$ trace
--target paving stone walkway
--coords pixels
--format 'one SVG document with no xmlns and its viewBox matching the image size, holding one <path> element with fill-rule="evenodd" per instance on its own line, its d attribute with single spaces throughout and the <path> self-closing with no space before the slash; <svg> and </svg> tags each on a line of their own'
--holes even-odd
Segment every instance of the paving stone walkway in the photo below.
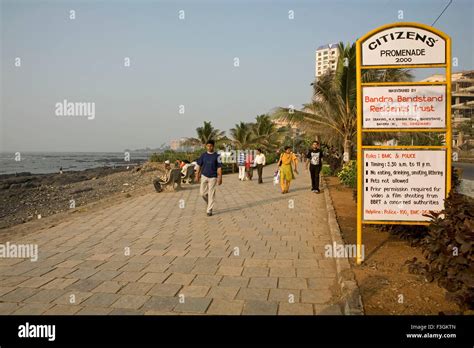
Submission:
<svg viewBox="0 0 474 348">
<path fill-rule="evenodd" d="M 28 259 L 8 258 L 0 259 L 0 314 L 273 314 L 342 314 L 337 304 L 338 294 L 335 261 L 324 257 L 324 245 L 331 244 L 324 194 L 310 193 L 308 173 L 300 168 L 300 174 L 293 183 L 289 194 L 283 195 L 271 180 L 276 166 L 264 167 L 264 183 L 238 181 L 236 173 L 224 176 L 224 184 L 218 188 L 215 215 L 207 218 L 198 185 L 185 185 L 182 191 L 156 194 L 150 184 L 150 193 L 122 202 L 110 207 L 74 214 L 52 228 L 35 231 L 17 239 L 11 238 L 8 242 L 19 244 L 38 244 L 39 258 L 35 263 Z"/>
</svg>

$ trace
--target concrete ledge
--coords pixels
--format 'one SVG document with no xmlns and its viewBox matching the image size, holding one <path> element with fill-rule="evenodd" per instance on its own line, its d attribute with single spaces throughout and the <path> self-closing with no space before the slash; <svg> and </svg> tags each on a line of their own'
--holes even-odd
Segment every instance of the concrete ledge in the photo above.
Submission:
<svg viewBox="0 0 474 348">
<path fill-rule="evenodd" d="M 348 259 L 346 258 L 335 257 L 336 264 L 337 280 L 341 290 L 341 307 L 342 305 L 344 315 L 363 315 L 364 311 L 363 304 L 358 285 L 355 276 Z M 322 177 L 323 187 L 325 198 L 328 215 L 328 222 L 331 238 L 333 243 L 344 244 L 339 225 L 338 224 L 335 211 L 326 181 L 324 177 Z"/>
</svg>

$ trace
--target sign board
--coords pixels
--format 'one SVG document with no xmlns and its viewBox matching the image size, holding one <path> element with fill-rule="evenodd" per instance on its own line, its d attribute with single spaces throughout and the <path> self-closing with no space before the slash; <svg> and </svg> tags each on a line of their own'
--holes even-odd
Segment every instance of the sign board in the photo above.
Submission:
<svg viewBox="0 0 474 348">
<path fill-rule="evenodd" d="M 446 44 L 445 39 L 433 32 L 421 28 L 410 26 L 396 26 L 398 27 L 388 28 L 381 31 L 362 42 L 362 65 L 366 66 L 375 65 L 404 65 L 427 64 L 446 64 Z"/>
<path fill-rule="evenodd" d="M 428 221 L 429 218 L 422 216 L 430 211 L 441 211 L 444 207 L 446 176 L 446 150 L 363 150 L 363 179 L 364 183 L 363 202 L 363 221 L 373 220 L 380 221 Z"/>
<path fill-rule="evenodd" d="M 444 128 L 446 125 L 445 117 L 446 113 L 446 86 L 433 86 L 395 85 L 393 86 L 387 86 L 375 87 L 369 86 L 363 87 L 362 93 L 363 103 L 363 128 Z"/>
<path fill-rule="evenodd" d="M 440 211 L 444 209 L 444 200 L 450 191 L 452 151 L 451 112 L 451 42 L 449 36 L 434 28 L 418 23 L 401 22 L 385 25 L 373 30 L 356 41 L 357 119 L 357 264 L 362 262 L 362 236 L 363 224 L 410 224 L 429 225 L 429 218 L 422 215 L 432 211 Z M 424 81 L 415 82 L 389 81 L 363 81 L 363 70 L 413 69 L 414 68 L 445 68 L 445 80 L 436 82 Z M 445 144 L 419 145 L 398 145 L 396 139 L 383 145 L 363 145 L 363 134 L 372 132 L 400 133 L 405 132 L 427 132 L 444 134 Z"/>
</svg>

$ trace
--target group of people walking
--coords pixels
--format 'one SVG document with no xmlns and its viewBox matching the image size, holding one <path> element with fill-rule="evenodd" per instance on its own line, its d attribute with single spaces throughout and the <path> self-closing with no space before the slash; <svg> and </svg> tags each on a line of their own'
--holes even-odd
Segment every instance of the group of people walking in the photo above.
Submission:
<svg viewBox="0 0 474 348">
<path fill-rule="evenodd" d="M 241 181 L 252 180 L 253 176 L 254 169 L 257 169 L 258 179 L 259 184 L 263 183 L 262 174 L 263 176 L 263 168 L 266 163 L 266 158 L 261 149 L 260 148 L 256 150 L 256 154 L 254 157 L 252 152 L 245 153 L 244 151 L 238 152 L 237 163 L 239 171 L 238 179 Z"/>
<path fill-rule="evenodd" d="M 278 164 L 280 178 L 279 178 L 281 189 L 281 193 L 285 194 L 289 192 L 291 182 L 295 177 L 294 173 L 299 174 L 298 169 L 298 157 L 292 152 L 290 147 L 286 146 L 283 153 L 280 156 Z M 319 178 L 322 166 L 323 153 L 320 147 L 320 143 L 318 141 L 314 141 L 308 151 L 304 156 L 303 159 L 306 164 L 306 170 L 310 170 L 311 184 L 311 192 L 320 193 L 319 183 L 321 178 Z"/>
<path fill-rule="evenodd" d="M 206 212 L 208 216 L 212 216 L 215 203 L 215 199 L 217 186 L 222 185 L 222 165 L 219 154 L 214 151 L 215 145 L 213 139 L 206 142 L 206 150 L 195 163 L 197 167 L 196 176 L 196 182 L 200 183 L 200 194 L 206 203 Z M 247 180 L 252 180 L 253 174 L 253 169 L 257 169 L 259 184 L 263 183 L 263 168 L 266 164 L 266 158 L 261 149 L 257 149 L 255 157 L 251 152 L 239 152 L 237 159 L 237 164 L 239 168 L 239 174 L 238 179 L 242 181 Z M 286 146 L 283 153 L 280 154 L 278 162 L 278 170 L 281 193 L 285 194 L 289 192 L 291 183 L 298 171 L 298 157 L 292 152 L 290 147 Z M 319 183 L 320 179 L 319 177 L 322 166 L 323 153 L 321 149 L 318 141 L 314 141 L 309 149 L 302 159 L 306 164 L 305 169 L 310 171 L 311 183 L 311 192 L 320 193 Z"/>
</svg>

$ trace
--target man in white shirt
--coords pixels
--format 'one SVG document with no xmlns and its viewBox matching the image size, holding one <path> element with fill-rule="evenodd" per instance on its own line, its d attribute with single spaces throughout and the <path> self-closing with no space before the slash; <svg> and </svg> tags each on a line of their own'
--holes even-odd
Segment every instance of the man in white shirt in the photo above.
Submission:
<svg viewBox="0 0 474 348">
<path fill-rule="evenodd" d="M 263 169 L 263 165 L 264 167 L 266 163 L 266 159 L 264 153 L 263 155 L 261 148 L 257 149 L 257 154 L 255 157 L 255 158 L 254 162 L 257 168 L 258 176 L 258 182 L 259 184 L 263 183 L 262 179 Z"/>
</svg>

